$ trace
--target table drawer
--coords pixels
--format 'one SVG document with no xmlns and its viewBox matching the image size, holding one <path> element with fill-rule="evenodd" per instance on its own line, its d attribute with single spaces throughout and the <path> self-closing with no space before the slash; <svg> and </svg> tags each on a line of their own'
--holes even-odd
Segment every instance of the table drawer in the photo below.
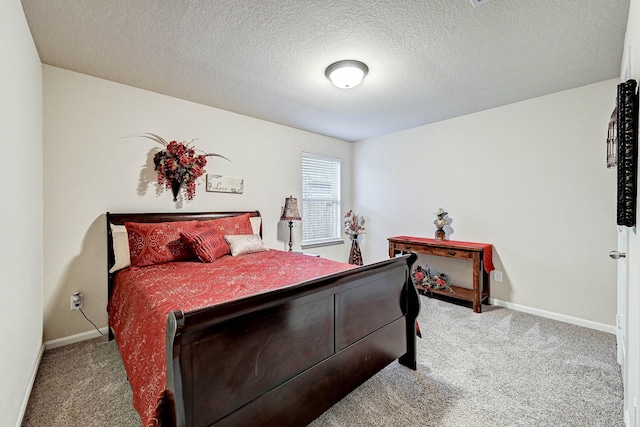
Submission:
<svg viewBox="0 0 640 427">
<path fill-rule="evenodd" d="M 393 243 L 392 248 L 393 250 L 405 252 L 411 252 L 456 258 L 473 259 L 475 251 L 470 251 L 466 249 L 456 248 L 449 248 L 431 247 L 423 245 L 416 245 L 405 243 Z"/>
<path fill-rule="evenodd" d="M 423 253 L 439 256 L 443 256 L 447 257 L 458 258 L 473 259 L 474 252 L 458 248 L 429 248 Z"/>
<path fill-rule="evenodd" d="M 403 252 L 407 252 L 424 253 L 426 252 L 424 251 L 429 249 L 421 245 L 415 245 L 403 243 L 391 243 L 390 246 L 391 249 L 396 251 Z"/>
</svg>

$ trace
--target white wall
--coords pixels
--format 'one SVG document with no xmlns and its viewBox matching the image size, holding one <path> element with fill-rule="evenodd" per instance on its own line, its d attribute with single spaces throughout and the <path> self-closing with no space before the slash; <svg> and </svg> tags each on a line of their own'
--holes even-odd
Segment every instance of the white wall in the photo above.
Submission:
<svg viewBox="0 0 640 427">
<path fill-rule="evenodd" d="M 134 88 L 49 66 L 44 66 L 44 206 L 45 210 L 44 231 L 44 338 L 48 341 L 92 330 L 80 313 L 69 311 L 69 296 L 77 290 L 85 295 L 85 313 L 100 326 L 106 326 L 106 234 L 105 212 L 147 212 L 260 210 L 264 218 L 263 233 L 268 246 L 280 249 L 288 248 L 288 228 L 279 219 L 285 199 L 288 195 L 301 196 L 301 154 L 305 151 L 341 158 L 343 167 L 343 209 L 348 209 L 351 201 L 351 143 L 314 134 Z M 199 186 L 193 202 L 175 203 L 169 191 L 156 194 L 156 175 L 153 170 L 152 153 L 163 147 L 147 139 L 122 137 L 143 132 L 155 133 L 167 139 L 190 140 L 196 137 L 195 148 L 228 156 L 232 163 L 210 157 L 206 168 L 208 172 L 244 178 L 244 194 L 207 193 L 204 184 Z M 348 244 L 314 249 L 316 254 L 347 262 Z M 294 230 L 294 250 L 300 250 L 300 224 Z"/>
<path fill-rule="evenodd" d="M 636 227 L 634 230 L 628 232 L 628 239 L 629 245 L 627 254 L 628 304 L 626 309 L 628 330 L 628 338 L 625 386 L 625 420 L 627 427 L 640 427 L 640 411 L 638 407 L 640 403 L 640 238 Z M 631 0 L 625 40 L 625 53 L 623 61 L 621 74 L 640 82 L 640 29 L 637 25 L 640 21 L 640 0 Z"/>
<path fill-rule="evenodd" d="M 2 150 L 0 157 L 0 169 L 2 176 L 0 211 L 0 254 L 2 269 L 0 276 L 0 309 L 4 319 L 0 324 L 0 335 L 2 339 L 2 350 L 0 354 L 0 412 L 2 425 L 17 425 L 22 416 L 42 346 L 42 252 L 43 248 L 42 239 L 42 81 L 40 61 L 30 34 L 20 2 L 16 0 L 0 1 L 0 56 L 3 60 L 0 69 L 0 143 Z"/>
<path fill-rule="evenodd" d="M 440 207 L 445 208 L 453 220 L 453 240 L 486 242 L 494 244 L 494 261 L 496 269 L 503 272 L 503 283 L 492 282 L 491 297 L 509 303 L 593 322 L 613 330 L 616 311 L 616 265 L 607 257 L 608 251 L 616 248 L 615 221 L 616 170 L 607 170 L 605 164 L 605 143 L 608 122 L 615 103 L 617 81 L 612 80 L 355 143 L 353 155 L 354 207 L 367 218 L 368 233 L 363 240 L 363 255 L 368 262 L 387 257 L 387 237 L 401 235 L 434 237 L 434 212 Z M 452 261 L 444 266 L 455 281 L 466 276 L 470 286 L 471 265 L 463 261 Z"/>
</svg>

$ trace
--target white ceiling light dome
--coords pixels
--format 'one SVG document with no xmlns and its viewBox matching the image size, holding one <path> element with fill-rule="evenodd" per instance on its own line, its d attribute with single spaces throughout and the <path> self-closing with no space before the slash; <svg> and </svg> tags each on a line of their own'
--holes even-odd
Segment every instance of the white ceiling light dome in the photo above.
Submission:
<svg viewBox="0 0 640 427">
<path fill-rule="evenodd" d="M 368 66 L 362 62 L 355 60 L 343 60 L 334 63 L 328 66 L 325 71 L 326 77 L 337 87 L 343 89 L 349 89 L 355 87 L 360 84 L 363 79 L 369 71 Z"/>
</svg>

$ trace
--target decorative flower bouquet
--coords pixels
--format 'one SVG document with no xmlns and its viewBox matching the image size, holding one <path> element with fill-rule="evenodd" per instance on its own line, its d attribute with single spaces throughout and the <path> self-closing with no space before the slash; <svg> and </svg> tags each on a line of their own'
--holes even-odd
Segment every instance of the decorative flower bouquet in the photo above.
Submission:
<svg viewBox="0 0 640 427">
<path fill-rule="evenodd" d="M 356 239 L 358 235 L 367 233 L 364 226 L 365 222 L 365 218 L 356 214 L 350 209 L 345 215 L 344 220 L 344 229 L 346 234 L 350 236 L 351 239 Z"/>
<path fill-rule="evenodd" d="M 443 290 L 445 289 L 452 293 L 455 293 L 450 286 L 450 279 L 446 274 L 442 273 L 431 274 L 430 268 L 425 265 L 424 267 L 417 265 L 412 272 L 412 278 L 415 286 L 420 290 L 427 291 L 430 289 Z"/>
<path fill-rule="evenodd" d="M 188 200 L 194 199 L 196 188 L 196 180 L 206 172 L 204 168 L 207 163 L 206 157 L 211 156 L 219 157 L 230 160 L 219 154 L 209 153 L 197 154 L 196 149 L 192 147 L 193 139 L 190 143 L 173 141 L 168 142 L 163 138 L 155 134 L 148 133 L 140 135 L 138 135 L 156 141 L 167 148 L 155 154 L 154 159 L 154 163 L 158 176 L 158 184 L 172 190 L 174 197 L 174 201 L 177 201 L 177 194 L 183 182 L 187 184 L 187 196 Z"/>
</svg>

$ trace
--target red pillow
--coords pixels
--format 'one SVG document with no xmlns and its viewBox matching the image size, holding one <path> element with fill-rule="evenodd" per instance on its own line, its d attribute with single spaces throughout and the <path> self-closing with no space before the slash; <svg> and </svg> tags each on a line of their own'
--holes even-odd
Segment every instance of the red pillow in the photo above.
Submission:
<svg viewBox="0 0 640 427">
<path fill-rule="evenodd" d="M 198 257 L 203 262 L 209 263 L 225 255 L 230 253 L 230 247 L 224 239 L 215 228 L 211 227 L 200 228 L 189 231 L 185 231 L 180 234 L 182 239 L 185 243 Z"/>
<path fill-rule="evenodd" d="M 125 225 L 128 235 L 129 246 L 131 261 L 131 265 L 139 267 L 155 264 L 188 259 L 193 258 L 193 254 L 180 238 L 180 233 L 196 229 L 198 225 L 198 221 L 186 221 L 182 222 L 144 223 L 126 222 Z"/>
<path fill-rule="evenodd" d="M 228 235 L 240 235 L 253 234 L 250 218 L 250 213 L 240 215 L 209 220 L 200 222 L 200 227 L 211 227 L 218 231 L 221 236 Z"/>
</svg>

